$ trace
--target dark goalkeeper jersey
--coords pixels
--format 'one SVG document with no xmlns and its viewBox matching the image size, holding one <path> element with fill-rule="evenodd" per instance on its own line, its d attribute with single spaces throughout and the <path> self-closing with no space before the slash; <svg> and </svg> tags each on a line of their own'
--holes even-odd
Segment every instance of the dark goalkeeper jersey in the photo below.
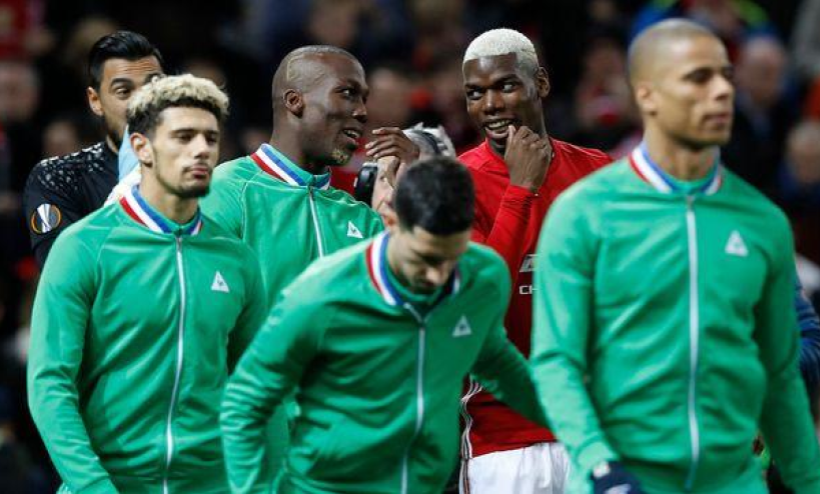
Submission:
<svg viewBox="0 0 820 494">
<path fill-rule="evenodd" d="M 68 226 L 101 207 L 118 180 L 118 157 L 104 141 L 80 151 L 64 156 L 46 159 L 37 164 L 30 173 L 24 191 L 24 210 L 34 255 L 41 270 L 57 235 Z"/>
</svg>

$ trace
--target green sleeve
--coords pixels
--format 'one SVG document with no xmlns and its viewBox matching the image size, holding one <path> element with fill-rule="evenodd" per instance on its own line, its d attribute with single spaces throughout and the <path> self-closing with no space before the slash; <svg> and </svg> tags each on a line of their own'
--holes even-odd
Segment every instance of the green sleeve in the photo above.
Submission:
<svg viewBox="0 0 820 494">
<path fill-rule="evenodd" d="M 241 195 L 244 185 L 241 181 L 228 177 L 225 170 L 221 170 L 218 166 L 214 173 L 214 179 L 208 194 L 200 203 L 203 214 L 212 219 L 233 236 L 241 239 L 243 235 L 244 209 Z"/>
<path fill-rule="evenodd" d="M 530 420 L 542 425 L 546 425 L 546 418 L 538 399 L 529 365 L 523 356 L 508 339 L 503 323 L 510 297 L 510 281 L 505 264 L 494 252 L 492 255 L 497 258 L 498 269 L 492 279 L 501 288 L 492 301 L 504 301 L 498 304 L 498 311 L 471 372 L 474 378 L 491 394 Z"/>
<path fill-rule="evenodd" d="M 285 292 L 273 311 L 241 358 L 234 373 L 229 379 L 223 399 L 220 419 L 228 476 L 233 493 L 256 492 L 262 482 L 270 477 L 265 452 L 266 437 L 264 433 L 266 424 L 274 411 L 293 388 L 298 385 L 303 373 L 319 350 L 322 330 L 315 316 L 320 312 L 304 304 L 304 298 L 299 296 L 304 285 L 297 283 Z"/>
<path fill-rule="evenodd" d="M 250 250 L 246 248 L 247 252 L 246 269 L 246 277 L 247 281 L 244 306 L 229 337 L 228 352 L 228 362 L 229 370 L 233 372 L 235 365 L 263 324 L 268 311 L 267 303 L 268 299 L 261 278 L 261 270 L 258 259 Z"/>
<path fill-rule="evenodd" d="M 537 388 L 552 429 L 564 444 L 574 461 L 582 469 L 581 474 L 586 479 L 594 466 L 605 460 L 616 460 L 617 456 L 605 439 L 597 414 L 584 383 L 587 361 L 588 340 L 592 331 L 593 293 L 593 278 L 597 241 L 591 220 L 583 214 L 599 208 L 580 200 L 579 189 L 574 189 L 559 198 L 553 206 L 542 230 L 537 251 L 534 279 L 534 315 L 532 339 L 531 363 Z"/>
<path fill-rule="evenodd" d="M 63 481 L 75 493 L 117 493 L 116 489 L 93 448 L 79 409 L 79 395 L 76 383 L 83 356 L 84 343 L 91 310 L 96 294 L 95 270 L 97 253 L 83 244 L 70 228 L 58 238 L 45 265 L 35 298 L 31 324 L 31 336 L 27 378 L 28 400 L 32 416 L 52 460 Z"/>
<path fill-rule="evenodd" d="M 755 310 L 756 326 L 754 336 L 768 377 L 760 425 L 761 431 L 785 482 L 796 494 L 820 492 L 820 449 L 811 419 L 809 404 L 799 370 L 798 358 L 800 341 L 794 302 L 794 267 L 791 233 L 784 227 L 781 235 L 787 240 L 776 249 L 774 265 L 764 288 L 761 299 Z"/>
</svg>

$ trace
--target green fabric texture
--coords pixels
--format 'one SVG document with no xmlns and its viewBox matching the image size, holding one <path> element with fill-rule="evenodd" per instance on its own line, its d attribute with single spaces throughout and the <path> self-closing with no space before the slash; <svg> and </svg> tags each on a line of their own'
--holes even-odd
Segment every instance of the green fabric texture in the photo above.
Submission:
<svg viewBox="0 0 820 494">
<path fill-rule="evenodd" d="M 571 186 L 555 203 L 542 231 L 538 251 L 531 361 L 542 401 L 555 432 L 566 445 L 573 460 L 575 485 L 583 484 L 596 463 L 617 459 L 639 478 L 647 492 L 747 492 L 740 480 L 750 468 L 759 476 L 760 468 L 751 447 L 759 426 L 787 483 L 799 493 L 820 491 L 820 455 L 797 362 L 799 342 L 793 299 L 794 253 L 789 225 L 783 213 L 753 188 L 725 169 L 722 186 L 712 196 L 660 192 L 640 178 L 623 159 Z"/>
<path fill-rule="evenodd" d="M 227 486 L 218 423 L 219 403 L 228 374 L 262 323 L 267 307 L 257 260 L 252 252 L 205 216 L 201 232 L 194 236 L 154 232 L 130 218 L 117 202 L 94 213 L 61 233 L 45 266 L 34 303 L 28 369 L 28 390 L 31 413 L 66 489 L 72 492 L 162 492 L 162 482 L 167 478 L 169 492 L 224 492 Z M 227 288 L 212 289 L 218 273 Z"/>
<path fill-rule="evenodd" d="M 472 244 L 459 262 L 460 290 L 446 295 L 421 322 L 406 307 L 388 304 L 370 279 L 366 257 L 368 244 L 352 247 L 315 263 L 286 290 L 262 330 L 242 358 L 225 394 L 221 422 L 226 446 L 229 477 L 235 493 L 252 492 L 259 475 L 263 445 L 259 433 L 267 414 L 294 388 L 300 409 L 293 431 L 292 441 L 279 482 L 279 492 L 333 493 L 440 493 L 458 454 L 460 396 L 464 377 L 471 371 L 494 394 L 534 420 L 545 421 L 534 392 L 534 386 L 526 361 L 508 340 L 502 324 L 510 289 L 506 268 L 500 257 L 487 248 Z"/>
</svg>

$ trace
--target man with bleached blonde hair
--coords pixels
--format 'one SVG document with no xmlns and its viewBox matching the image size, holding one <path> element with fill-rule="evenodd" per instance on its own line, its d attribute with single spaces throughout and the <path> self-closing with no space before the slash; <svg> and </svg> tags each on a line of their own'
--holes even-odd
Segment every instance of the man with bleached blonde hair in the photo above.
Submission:
<svg viewBox="0 0 820 494">
<path fill-rule="evenodd" d="M 127 114 L 131 143 L 142 167 L 142 180 L 121 198 L 68 228 L 57 240 L 43 272 L 33 309 L 27 391 L 32 415 L 64 484 L 60 492 L 129 493 L 225 493 L 228 489 L 218 424 L 219 402 L 228 374 L 265 318 L 266 304 L 256 256 L 245 245 L 229 236 L 215 222 L 200 213 L 197 199 L 208 192 L 212 170 L 218 161 L 220 125 L 228 110 L 228 97 L 210 81 L 189 75 L 161 78 L 145 86 L 130 102 Z"/>
</svg>

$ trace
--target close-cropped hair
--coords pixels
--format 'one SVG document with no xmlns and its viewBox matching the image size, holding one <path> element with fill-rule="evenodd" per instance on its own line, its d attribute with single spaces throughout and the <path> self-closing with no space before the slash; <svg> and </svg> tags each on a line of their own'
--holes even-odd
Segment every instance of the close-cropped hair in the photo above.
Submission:
<svg viewBox="0 0 820 494">
<path fill-rule="evenodd" d="M 539 69 L 539 63 L 537 53 L 533 44 L 526 36 L 516 30 L 501 28 L 487 31 L 475 38 L 468 47 L 463 58 L 463 63 L 480 58 L 487 57 L 515 54 L 520 67 L 533 74 Z"/>
<path fill-rule="evenodd" d="M 466 231 L 471 227 L 474 217 L 474 188 L 471 176 L 466 167 L 453 158 L 437 156 L 429 159 L 418 161 L 408 168 L 398 183 L 393 202 L 400 226 L 404 229 L 411 230 L 417 226 L 434 235 L 448 235 Z"/>
<path fill-rule="evenodd" d="M 161 113 L 167 108 L 178 107 L 198 108 L 208 111 L 213 114 L 220 123 L 224 120 L 228 113 L 229 102 L 228 97 L 213 81 L 188 74 L 174 76 L 160 77 L 142 87 L 134 96 L 129 103 L 127 111 L 127 121 L 130 132 L 147 135 L 154 131 L 160 122 Z"/>
<path fill-rule="evenodd" d="M 89 85 L 99 91 L 103 75 L 103 67 L 106 61 L 112 59 L 122 59 L 133 61 L 152 56 L 156 58 L 162 68 L 165 64 L 159 50 L 142 35 L 131 31 L 118 31 L 111 34 L 104 36 L 95 42 L 89 53 L 88 62 L 88 69 Z"/>
</svg>

